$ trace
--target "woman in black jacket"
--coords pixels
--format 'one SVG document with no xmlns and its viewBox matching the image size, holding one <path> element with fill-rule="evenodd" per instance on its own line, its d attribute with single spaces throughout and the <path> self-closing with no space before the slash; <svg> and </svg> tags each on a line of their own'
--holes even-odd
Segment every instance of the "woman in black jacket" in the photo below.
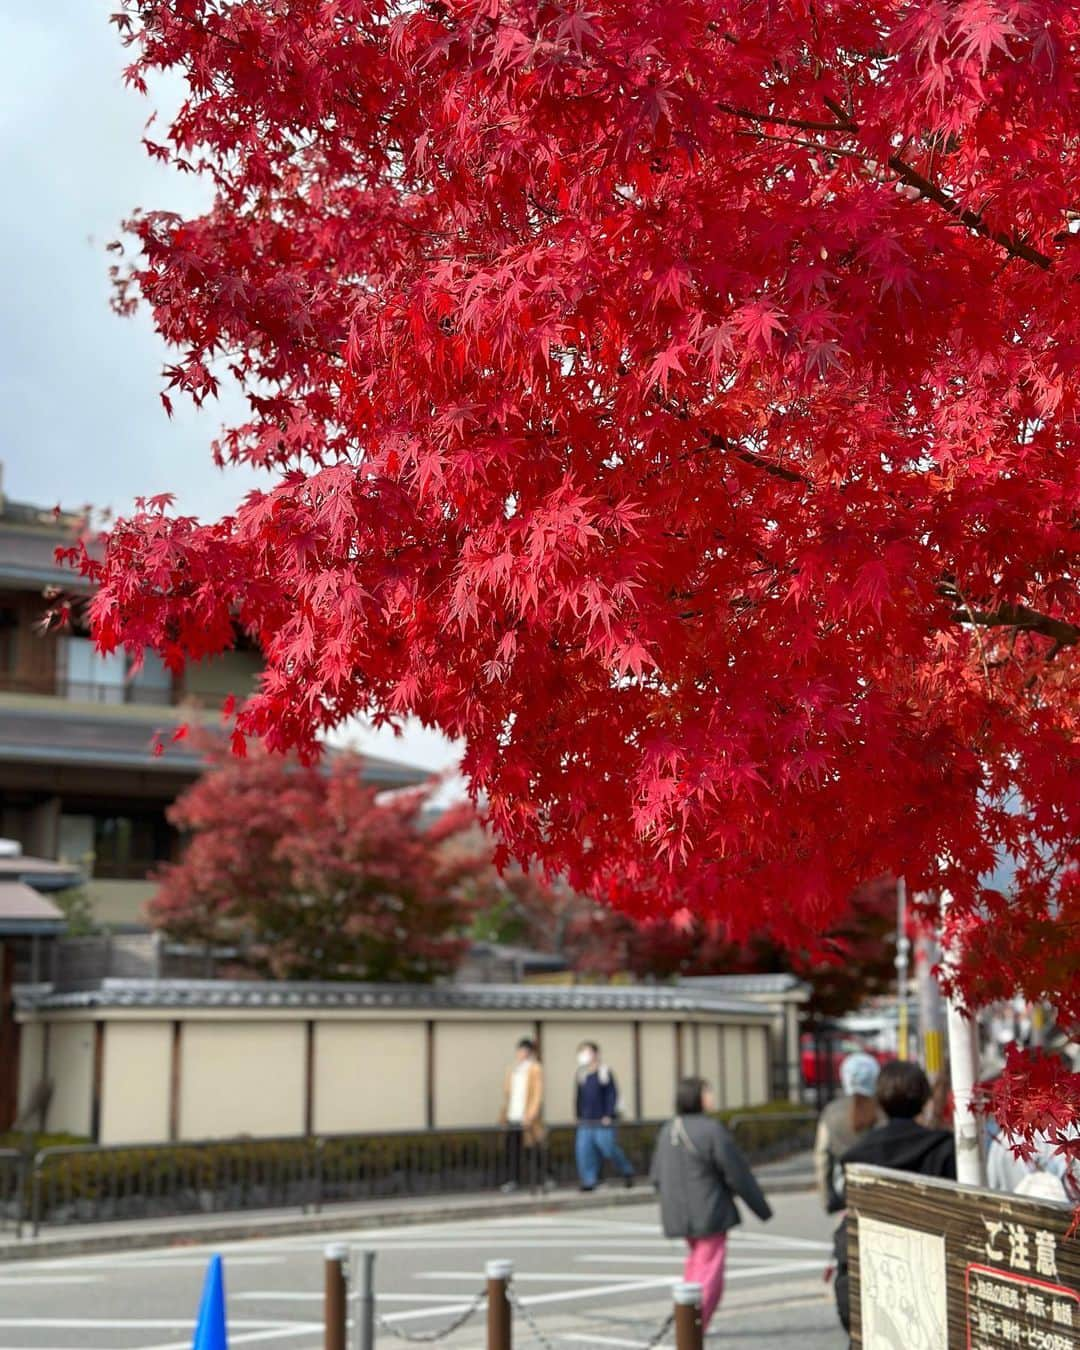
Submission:
<svg viewBox="0 0 1080 1350">
<path fill-rule="evenodd" d="M 769 1220 L 773 1213 L 747 1162 L 726 1128 L 707 1114 L 715 1107 L 708 1084 L 700 1078 L 685 1078 L 678 1087 L 675 1117 L 661 1128 L 649 1175 L 659 1192 L 663 1230 L 667 1237 L 685 1237 L 689 1250 L 684 1271 L 684 1280 L 703 1285 L 702 1320 L 706 1329 L 722 1297 L 727 1232 L 741 1221 L 734 1197 L 738 1195 L 761 1220 Z"/>
<path fill-rule="evenodd" d="M 841 1159 L 841 1164 L 864 1163 L 937 1178 L 956 1180 L 955 1142 L 951 1131 L 924 1128 L 916 1120 L 931 1097 L 931 1087 L 923 1070 L 913 1062 L 896 1060 L 885 1065 L 877 1080 L 876 1097 L 886 1122 L 866 1133 Z M 850 1329 L 850 1283 L 846 1214 L 834 1236 L 836 1262 L 835 1293 L 839 1318 L 846 1331 Z"/>
</svg>

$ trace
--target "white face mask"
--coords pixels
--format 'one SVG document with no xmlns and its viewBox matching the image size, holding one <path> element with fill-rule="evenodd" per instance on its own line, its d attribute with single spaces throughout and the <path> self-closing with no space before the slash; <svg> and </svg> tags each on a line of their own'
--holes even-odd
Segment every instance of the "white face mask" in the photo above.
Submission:
<svg viewBox="0 0 1080 1350">
<path fill-rule="evenodd" d="M 589 1067 L 592 1063 L 592 1056 L 590 1052 L 586 1050 L 580 1050 L 577 1056 L 577 1062 L 580 1067 L 585 1068 Z"/>
</svg>

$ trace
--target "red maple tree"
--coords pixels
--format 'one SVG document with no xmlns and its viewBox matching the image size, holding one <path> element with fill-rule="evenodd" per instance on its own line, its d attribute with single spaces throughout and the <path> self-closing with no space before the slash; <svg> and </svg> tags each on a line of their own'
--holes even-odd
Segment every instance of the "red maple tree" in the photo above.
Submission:
<svg viewBox="0 0 1080 1350">
<path fill-rule="evenodd" d="M 267 655 L 263 687 L 237 714 L 235 738 L 313 756 L 320 732 L 359 711 L 385 721 L 410 712 L 466 741 L 465 769 L 508 853 L 562 873 L 574 887 L 657 913 L 677 904 L 724 920 L 736 941 L 763 924 L 789 945 L 812 947 L 867 877 L 902 873 L 915 893 L 947 890 L 960 991 L 975 1006 L 1005 985 L 1080 1014 L 1077 751 L 1079 306 L 1080 12 L 1064 0 L 745 4 L 740 0 L 295 0 L 127 0 L 117 22 L 132 50 L 131 83 L 178 70 L 189 96 L 151 153 L 210 182 L 214 204 L 198 219 L 150 211 L 130 221 L 139 254 L 117 277 L 121 311 L 143 300 L 177 354 L 167 385 L 202 402 L 228 373 L 247 391 L 250 420 L 222 433 L 216 457 L 270 468 L 277 482 L 212 525 L 172 516 L 163 498 L 115 526 L 95 577 L 94 629 L 103 648 L 153 646 L 171 666 L 227 648 L 237 620 Z M 1019 865 L 1008 905 L 981 883 L 1004 851 Z"/>
<path fill-rule="evenodd" d="M 170 808 L 170 821 L 189 836 L 181 861 L 163 867 L 149 911 L 152 922 L 173 937 L 211 947 L 236 947 L 236 965 L 246 972 L 288 979 L 350 979 L 427 981 L 452 972 L 465 952 L 476 886 L 490 872 L 489 856 L 469 839 L 472 812 L 457 810 L 426 823 L 423 816 L 429 793 L 422 789 L 380 796 L 361 780 L 361 763 L 346 755 L 336 759 L 327 773 L 260 753 L 238 761 L 225 755 Z"/>
<path fill-rule="evenodd" d="M 729 938 L 727 924 L 712 917 L 684 912 L 656 917 L 635 917 L 609 904 L 599 905 L 560 883 L 548 884 L 513 871 L 501 878 L 497 890 L 489 884 L 484 890 L 485 935 L 560 955 L 574 972 L 587 976 L 629 976 L 637 980 L 666 980 L 677 977 L 761 973 L 793 973 L 809 982 L 812 992 L 804 1013 L 811 1019 L 836 1017 L 860 1007 L 871 998 L 891 993 L 895 985 L 896 883 L 885 877 L 858 889 L 842 921 L 809 950 L 784 947 L 769 931 L 756 931 L 737 944 Z"/>
</svg>

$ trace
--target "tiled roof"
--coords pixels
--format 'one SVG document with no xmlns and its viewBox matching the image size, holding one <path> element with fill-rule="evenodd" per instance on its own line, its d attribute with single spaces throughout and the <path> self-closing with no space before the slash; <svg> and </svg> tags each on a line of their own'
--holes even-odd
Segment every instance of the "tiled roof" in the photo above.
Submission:
<svg viewBox="0 0 1080 1350">
<path fill-rule="evenodd" d="M 67 513 L 56 516 L 53 511 L 0 497 L 0 579 L 6 584 L 37 589 L 57 584 L 67 591 L 87 591 L 90 584 L 74 570 L 57 562 L 55 556 L 56 547 L 73 544 L 81 526 L 81 517 Z M 92 541 L 89 546 L 94 553 L 96 546 Z"/>
<path fill-rule="evenodd" d="M 15 936 L 24 934 L 53 935 L 63 931 L 66 922 L 62 910 L 20 879 L 0 879 L 0 935 Z"/>
<path fill-rule="evenodd" d="M 267 1009 L 431 1009 L 468 1011 L 569 1012 L 671 1012 L 725 1014 L 757 1020 L 771 1014 L 761 1005 L 705 991 L 691 991 L 674 986 L 438 984 L 431 985 L 190 980 L 106 980 L 93 990 L 55 994 L 39 988 L 21 990 L 19 1004 L 22 1009 L 174 1008 Z"/>
<path fill-rule="evenodd" d="M 83 880 L 80 869 L 65 863 L 27 856 L 20 853 L 9 856 L 0 856 L 0 883 L 24 883 L 38 891 L 51 891 L 68 889 Z"/>
<path fill-rule="evenodd" d="M 62 699 L 12 697 L 0 707 L 0 762 L 39 763 L 100 766 L 195 777 L 206 768 L 200 751 L 188 741 L 172 742 L 171 733 L 175 727 L 198 716 L 192 708 L 125 705 L 94 707 L 79 706 Z M 363 780 L 383 788 L 417 785 L 429 777 L 428 772 L 393 760 L 361 753 Z M 168 742 L 166 754 L 154 755 L 153 748 L 155 733 Z"/>
<path fill-rule="evenodd" d="M 683 978 L 680 982 L 681 987 L 697 991 L 710 989 L 738 996 L 759 995 L 780 995 L 797 991 L 809 993 L 810 986 L 793 974 L 788 973 L 762 974 L 734 974 Z"/>
</svg>

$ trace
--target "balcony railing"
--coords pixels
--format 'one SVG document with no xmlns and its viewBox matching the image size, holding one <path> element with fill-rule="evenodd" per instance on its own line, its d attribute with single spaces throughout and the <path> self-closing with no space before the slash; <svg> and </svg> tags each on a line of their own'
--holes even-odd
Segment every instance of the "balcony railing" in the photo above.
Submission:
<svg viewBox="0 0 1080 1350">
<path fill-rule="evenodd" d="M 0 673 L 0 692 L 6 692 L 51 697 L 74 702 L 113 705 L 172 706 L 179 701 L 173 689 L 159 686 L 149 686 L 131 682 L 123 684 L 72 681 L 57 677 L 23 677 Z"/>
<path fill-rule="evenodd" d="M 92 877 L 96 880 L 146 881 L 154 870 L 169 859 L 110 860 L 97 857 L 93 862 Z"/>
</svg>

